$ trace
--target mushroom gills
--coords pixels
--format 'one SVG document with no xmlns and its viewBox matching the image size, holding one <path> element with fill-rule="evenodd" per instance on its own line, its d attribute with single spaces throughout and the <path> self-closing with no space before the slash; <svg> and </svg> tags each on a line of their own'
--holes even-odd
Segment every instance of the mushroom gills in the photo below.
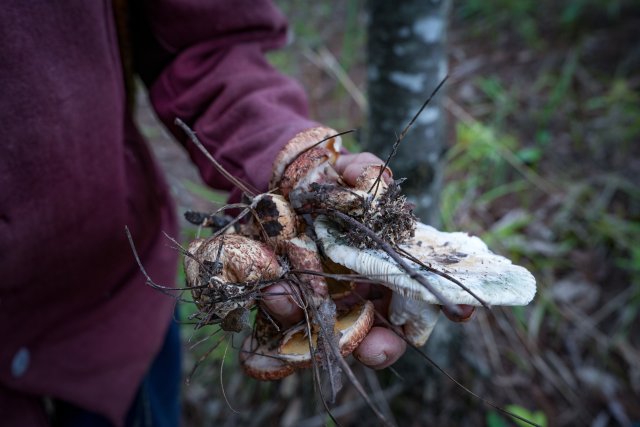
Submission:
<svg viewBox="0 0 640 427">
<path fill-rule="evenodd" d="M 362 304 L 358 304 L 347 311 L 337 316 L 335 327 L 335 331 L 339 337 L 338 345 L 343 356 L 350 354 L 360 343 L 372 327 L 374 318 L 374 310 L 373 305 L 369 300 Z M 278 354 L 283 360 L 301 366 L 308 366 L 311 362 L 311 354 L 309 346 L 309 339 L 307 333 L 307 325 L 303 324 L 288 331 L 283 338 L 279 347 Z M 311 345 L 317 349 L 318 334 L 317 330 L 312 330 Z"/>
<path fill-rule="evenodd" d="M 447 233 L 418 222 L 413 239 L 409 242 L 399 246 L 429 268 L 407 259 L 408 264 L 427 279 L 433 287 L 439 291 L 447 301 L 454 304 L 482 305 L 476 296 L 489 305 L 527 305 L 533 298 L 536 291 L 535 277 L 523 267 L 512 264 L 510 260 L 494 253 L 478 238 L 461 232 Z M 338 226 L 322 214 L 315 221 L 315 230 L 327 256 L 332 260 L 361 275 L 378 281 L 391 289 L 394 296 L 390 313 L 394 324 L 402 325 L 411 341 L 420 345 L 426 341 L 437 320 L 437 308 L 432 305 L 443 303 L 421 284 L 412 278 L 384 251 L 377 249 L 360 249 L 346 243 Z M 430 270 L 433 269 L 456 279 L 471 291 L 473 295 L 458 284 Z"/>
</svg>

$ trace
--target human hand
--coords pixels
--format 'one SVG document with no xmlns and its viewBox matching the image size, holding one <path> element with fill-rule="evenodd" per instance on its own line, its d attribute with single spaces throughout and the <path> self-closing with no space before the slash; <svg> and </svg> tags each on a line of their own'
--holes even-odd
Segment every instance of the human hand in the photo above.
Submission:
<svg viewBox="0 0 640 427">
<path fill-rule="evenodd" d="M 388 327 L 389 323 L 377 319 L 373 327 L 353 353 L 355 357 L 363 363 L 375 369 L 381 369 L 389 366 L 397 361 L 402 355 L 406 349 L 406 343 L 399 335 Z M 296 304 L 291 296 L 291 287 L 286 283 L 279 283 L 267 288 L 264 293 L 263 304 L 267 311 L 286 328 L 302 320 L 304 316 L 301 308 Z M 334 167 L 347 185 L 355 186 L 357 179 L 366 168 L 372 165 L 384 165 L 383 161 L 371 153 L 360 153 L 356 154 L 342 154 L 338 159 Z M 372 300 L 377 311 L 382 316 L 386 318 L 391 297 L 391 291 L 383 286 L 367 284 L 357 284 L 356 293 L 351 298 Z M 445 315 L 455 321 L 467 320 L 473 312 L 473 306 L 459 306 L 459 313 L 455 314 L 445 310 Z M 381 178 L 389 183 L 392 177 L 390 170 L 385 170 Z"/>
</svg>

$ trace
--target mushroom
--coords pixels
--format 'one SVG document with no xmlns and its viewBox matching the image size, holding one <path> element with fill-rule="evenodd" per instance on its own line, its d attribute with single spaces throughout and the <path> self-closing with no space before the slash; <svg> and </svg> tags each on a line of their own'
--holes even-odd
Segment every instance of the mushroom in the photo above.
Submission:
<svg viewBox="0 0 640 427">
<path fill-rule="evenodd" d="M 311 238 L 303 234 L 286 242 L 286 250 L 289 261 L 293 269 L 319 272 L 323 272 L 323 265 L 316 244 Z M 312 297 L 317 300 L 313 303 L 318 306 L 321 298 L 322 299 L 328 295 L 328 286 L 324 277 L 318 274 L 300 274 L 300 279 L 310 286 L 312 293 Z"/>
<path fill-rule="evenodd" d="M 291 364 L 281 359 L 277 354 L 277 350 L 282 336 L 278 328 L 273 322 L 266 318 L 266 316 L 262 311 L 258 311 L 255 322 L 254 333 L 246 337 L 241 347 L 239 354 L 239 359 L 242 367 L 246 374 L 258 380 L 276 380 L 281 379 L 293 373 L 296 368 Z"/>
<path fill-rule="evenodd" d="M 338 314 L 335 325 L 335 331 L 339 337 L 338 346 L 343 357 L 349 355 L 357 347 L 367 334 L 371 328 L 375 317 L 373 304 L 369 301 L 364 302 L 366 303 L 356 305 L 350 309 Z M 309 339 L 307 333 L 307 326 L 303 324 L 289 330 L 285 334 L 278 349 L 278 353 L 281 358 L 299 367 L 308 367 L 311 363 L 311 355 L 309 345 Z M 311 344 L 316 348 L 318 338 L 317 331 L 312 331 Z"/>
<path fill-rule="evenodd" d="M 417 299 L 409 299 L 398 293 L 393 292 L 392 295 L 389 310 L 389 320 L 393 325 L 401 326 L 406 337 L 411 343 L 417 346 L 421 346 L 425 344 L 434 328 L 438 320 L 441 309 L 436 305 Z"/>
<path fill-rule="evenodd" d="M 341 149 L 342 145 L 340 136 L 330 137 L 337 134 L 335 130 L 325 127 L 315 127 L 299 133 L 286 144 L 276 157 L 273 164 L 272 176 L 269 188 L 273 189 L 282 187 L 280 182 L 287 167 L 302 154 L 314 146 L 326 148 L 331 154 L 328 158 L 334 163 Z M 327 139 L 323 142 L 319 144 L 317 143 L 322 140 Z"/>
<path fill-rule="evenodd" d="M 286 242 L 297 235 L 298 231 L 297 217 L 290 205 L 283 196 L 275 194 L 266 193 L 256 196 L 250 205 L 255 213 L 248 232 L 256 237 L 264 237 L 267 241 L 271 243 L 278 253 L 284 253 Z"/>
<path fill-rule="evenodd" d="M 526 305 L 533 299 L 536 290 L 535 279 L 525 268 L 513 264 L 507 259 L 491 252 L 480 239 L 461 232 L 449 233 L 439 231 L 430 226 L 418 222 L 413 239 L 399 247 L 422 262 L 456 279 L 467 287 L 474 295 L 448 279 L 432 272 L 417 263 L 407 260 L 412 267 L 426 277 L 430 283 L 448 301 L 454 304 L 482 305 L 475 295 L 490 305 Z M 315 221 L 315 230 L 327 256 L 332 260 L 360 274 L 378 280 L 401 297 L 429 304 L 441 304 L 439 300 L 421 284 L 407 275 L 384 251 L 377 249 L 358 249 L 346 243 L 339 229 L 327 217 L 319 216 Z M 407 329 L 414 330 L 419 327 L 433 328 L 433 311 L 422 310 L 398 299 L 390 307 L 390 318 L 394 324 L 404 324 Z M 428 333 L 412 333 L 414 343 L 420 344 Z"/>
<path fill-rule="evenodd" d="M 189 255 L 184 258 L 185 273 L 187 286 L 191 288 L 194 301 L 200 310 L 214 315 L 221 319 L 225 318 L 231 311 L 240 307 L 249 308 L 254 304 L 253 292 L 258 290 L 263 282 L 275 280 L 282 276 L 284 272 L 278 261 L 276 254 L 265 244 L 244 236 L 235 234 L 214 236 L 207 239 L 195 239 L 189 246 L 187 250 Z"/>
<path fill-rule="evenodd" d="M 279 190 L 285 198 L 289 197 L 290 192 L 296 189 L 307 191 L 312 183 L 335 183 L 339 181 L 340 177 L 333 167 L 336 158 L 339 153 L 333 151 L 325 147 L 318 146 L 310 149 L 300 154 L 285 170 L 279 185 Z"/>
<path fill-rule="evenodd" d="M 264 334 L 260 333 L 261 328 L 257 326 L 259 337 L 247 337 L 243 344 L 240 359 L 243 368 L 248 375 L 261 380 L 274 380 L 283 378 L 289 375 L 296 369 L 309 367 L 312 362 L 310 343 L 316 349 L 318 340 L 318 332 L 314 329 L 310 340 L 308 335 L 307 324 L 302 324 L 286 331 L 276 345 L 264 339 Z M 372 327 L 375 315 L 373 305 L 369 300 L 338 314 L 335 324 L 335 331 L 338 336 L 338 344 L 342 357 L 348 356 L 359 345 Z"/>
<path fill-rule="evenodd" d="M 356 180 L 354 189 L 374 194 L 374 200 L 381 196 L 388 187 L 388 185 L 382 177 L 380 172 L 384 165 L 371 164 L 373 165 L 366 166 Z M 389 179 L 392 179 L 392 172 L 390 168 L 386 167 L 383 172 L 388 174 Z M 379 175 L 380 179 L 378 180 Z"/>
</svg>

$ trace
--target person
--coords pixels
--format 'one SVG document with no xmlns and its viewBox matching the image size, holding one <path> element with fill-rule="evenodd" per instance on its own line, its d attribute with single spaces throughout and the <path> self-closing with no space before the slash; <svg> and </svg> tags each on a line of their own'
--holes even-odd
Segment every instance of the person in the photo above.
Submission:
<svg viewBox="0 0 640 427">
<path fill-rule="evenodd" d="M 303 131 L 322 126 L 309 118 L 304 91 L 296 82 L 276 71 L 264 58 L 264 52 L 286 43 L 286 18 L 267 0 L 208 1 L 180 0 L 93 2 L 27 2 L 8 0 L 0 14 L 0 43 L 3 60 L 0 66 L 0 123 L 5 142 L 0 146 L 0 316 L 0 418 L 5 426 L 79 425 L 132 425 L 151 413 L 153 425 L 177 425 L 179 418 L 180 345 L 177 329 L 172 319 L 174 300 L 150 288 L 135 262 L 124 231 L 128 226 L 147 273 L 159 283 L 174 283 L 178 253 L 167 245 L 162 234 L 178 235 L 174 210 L 166 183 L 133 120 L 132 83 L 134 73 L 144 82 L 157 115 L 185 147 L 207 183 L 236 197 L 239 192 L 187 141 L 187 137 L 173 122 L 178 116 L 194 130 L 210 152 L 233 175 L 263 192 L 268 188 L 272 164 L 283 147 Z M 355 352 L 360 361 L 378 369 L 396 362 L 405 349 L 404 342 L 388 329 L 376 326 Z M 383 163 L 376 156 L 368 153 L 345 155 L 337 165 L 348 181 L 369 163 Z M 283 296 L 265 302 L 275 318 L 291 323 L 301 314 L 290 300 Z"/>
</svg>

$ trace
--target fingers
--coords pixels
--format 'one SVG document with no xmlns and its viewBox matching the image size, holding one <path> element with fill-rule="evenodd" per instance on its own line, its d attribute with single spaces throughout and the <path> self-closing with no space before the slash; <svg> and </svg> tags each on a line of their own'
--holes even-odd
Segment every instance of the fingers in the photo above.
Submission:
<svg viewBox="0 0 640 427">
<path fill-rule="evenodd" d="M 387 324 L 377 321 L 368 334 L 356 349 L 353 354 L 358 360 L 372 368 L 377 369 L 382 369 L 387 367 L 396 362 L 404 353 L 406 349 L 406 342 L 386 326 L 381 326 Z M 386 317 L 391 296 L 391 290 L 383 286 L 364 283 L 357 283 L 354 294 L 359 294 L 359 299 L 365 298 L 373 302 L 377 312 Z"/>
<path fill-rule="evenodd" d="M 339 156 L 334 167 L 348 185 L 355 186 L 357 179 L 366 167 L 372 165 L 384 165 L 383 161 L 372 153 L 364 152 L 365 153 L 349 154 L 344 154 Z M 391 179 L 391 174 L 386 171 L 383 174 L 383 179 L 388 183 Z"/>
<path fill-rule="evenodd" d="M 387 367 L 396 362 L 404 353 L 406 349 L 406 342 L 392 331 L 384 327 L 374 326 L 369 333 L 355 350 L 353 354 L 359 361 L 368 366 L 375 369 L 382 369 Z"/>
<path fill-rule="evenodd" d="M 273 317 L 285 328 L 286 328 L 302 320 L 304 316 L 302 309 L 295 303 L 294 299 L 291 295 L 292 291 L 290 285 L 283 283 L 277 283 L 266 288 L 262 292 L 262 302 L 264 307 L 269 313 Z"/>
</svg>

